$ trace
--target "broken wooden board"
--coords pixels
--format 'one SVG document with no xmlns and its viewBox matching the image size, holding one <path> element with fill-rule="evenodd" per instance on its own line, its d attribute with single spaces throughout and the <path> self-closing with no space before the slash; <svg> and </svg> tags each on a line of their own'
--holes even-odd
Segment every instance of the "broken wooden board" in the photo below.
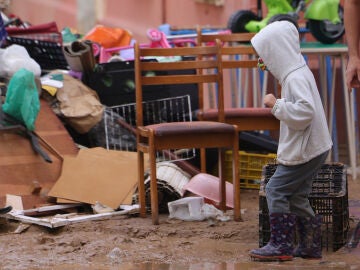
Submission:
<svg viewBox="0 0 360 270">
<path fill-rule="evenodd" d="M 65 156 L 61 175 L 50 191 L 48 195 L 54 197 L 79 202 L 87 203 L 93 205 L 97 202 L 117 210 L 120 204 L 131 204 L 132 197 L 137 185 L 137 153 L 124 151 L 108 150 L 101 148 L 91 148 L 89 149 L 81 149 L 76 157 L 71 157 Z"/>
<path fill-rule="evenodd" d="M 33 208 L 47 202 L 47 193 L 52 187 L 60 175 L 62 166 L 62 161 L 60 155 L 67 155 L 74 156 L 78 153 L 78 148 L 62 123 L 52 110 L 46 101 L 40 99 L 41 107 L 35 125 L 35 131 L 44 141 L 40 140 L 40 145 L 48 154 L 51 158 L 53 162 L 49 163 L 43 160 L 42 157 L 35 153 L 32 148 L 29 140 L 20 134 L 13 132 L 0 131 L 0 205 L 4 205 L 6 193 L 21 196 L 24 208 Z M 42 189 L 40 194 L 32 194 L 31 187 L 34 181 L 38 182 Z M 50 148 L 55 150 L 53 152 Z"/>
<path fill-rule="evenodd" d="M 8 219 L 13 219 L 25 223 L 34 224 L 51 228 L 55 228 L 64 226 L 76 223 L 95 220 L 101 220 L 110 218 L 115 216 L 138 213 L 139 209 L 139 205 L 133 205 L 129 206 L 125 205 L 126 206 L 121 206 L 121 210 L 111 212 L 96 214 L 73 214 L 57 215 L 45 217 L 32 217 L 24 215 L 24 212 L 20 211 L 12 211 L 5 215 Z M 40 208 L 39 211 L 43 211 Z"/>
</svg>

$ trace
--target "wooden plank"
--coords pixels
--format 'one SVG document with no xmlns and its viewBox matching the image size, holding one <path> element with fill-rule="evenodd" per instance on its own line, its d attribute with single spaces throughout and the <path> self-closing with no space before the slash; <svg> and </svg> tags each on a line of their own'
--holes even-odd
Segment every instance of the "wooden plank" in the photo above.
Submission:
<svg viewBox="0 0 360 270">
<path fill-rule="evenodd" d="M 27 216 L 21 211 L 13 211 L 5 215 L 7 218 L 16 220 L 20 221 L 24 223 L 28 223 L 35 224 L 51 228 L 54 228 L 76 223 L 95 220 L 101 220 L 110 218 L 115 216 L 122 215 L 138 213 L 139 209 L 139 205 L 135 205 L 129 206 L 126 205 L 121 207 L 121 210 L 111 212 L 95 214 L 78 214 L 74 213 L 72 214 L 58 215 L 46 217 L 33 217 Z"/>
<path fill-rule="evenodd" d="M 9 194 L 22 196 L 24 209 L 33 208 L 47 202 L 46 191 L 50 190 L 60 175 L 62 166 L 62 161 L 58 154 L 65 155 L 76 156 L 78 150 L 73 140 L 60 120 L 54 113 L 48 104 L 45 100 L 41 100 L 41 108 L 35 124 L 35 132 L 50 145 L 55 151 L 53 154 L 46 145 L 39 140 L 41 146 L 48 154 L 53 162 L 51 163 L 45 162 L 39 155 L 34 152 L 28 139 L 20 134 L 14 132 L 0 131 L 0 205 L 5 205 L 5 194 Z M 37 181 L 42 187 L 40 194 L 31 194 L 31 186 L 33 181 Z"/>
</svg>

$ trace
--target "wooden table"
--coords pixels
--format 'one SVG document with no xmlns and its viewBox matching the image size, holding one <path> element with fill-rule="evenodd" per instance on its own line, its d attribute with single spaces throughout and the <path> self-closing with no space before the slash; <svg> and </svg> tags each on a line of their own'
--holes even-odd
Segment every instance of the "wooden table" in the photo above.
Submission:
<svg viewBox="0 0 360 270">
<path fill-rule="evenodd" d="M 335 112 L 335 95 L 337 60 L 340 61 L 342 91 L 344 98 L 345 115 L 346 121 L 346 131 L 348 140 L 349 160 L 350 161 L 349 172 L 355 180 L 357 176 L 357 149 L 358 140 L 356 136 L 356 129 L 355 125 L 357 116 L 356 113 L 355 102 L 356 94 L 355 90 L 349 92 L 346 85 L 345 75 L 348 51 L 347 45 L 338 43 L 332 44 L 324 44 L 317 42 L 303 42 L 301 45 L 301 51 L 305 57 L 306 56 L 317 55 L 319 60 L 320 84 L 320 90 L 323 102 L 324 109 L 328 120 L 329 130 L 333 135 L 334 146 L 337 147 L 336 142 L 337 138 L 333 134 L 337 132 L 333 128 Z M 328 75 L 331 79 L 331 83 L 328 82 Z"/>
</svg>

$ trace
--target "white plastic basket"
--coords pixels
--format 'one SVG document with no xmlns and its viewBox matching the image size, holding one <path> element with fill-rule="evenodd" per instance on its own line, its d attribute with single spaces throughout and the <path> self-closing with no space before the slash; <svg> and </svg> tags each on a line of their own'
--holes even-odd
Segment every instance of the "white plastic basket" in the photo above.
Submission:
<svg viewBox="0 0 360 270">
<path fill-rule="evenodd" d="M 115 106 L 105 108 L 105 127 L 106 147 L 107 149 L 127 151 L 136 151 L 136 137 L 135 133 L 136 125 L 136 107 L 134 103 Z M 189 95 L 185 95 L 183 96 L 173 97 L 148 101 L 144 101 L 144 123 L 145 125 L 169 122 L 177 122 L 192 121 L 191 104 Z M 160 161 L 166 161 L 185 160 L 195 157 L 195 149 L 168 149 L 157 153 L 157 159 Z"/>
</svg>

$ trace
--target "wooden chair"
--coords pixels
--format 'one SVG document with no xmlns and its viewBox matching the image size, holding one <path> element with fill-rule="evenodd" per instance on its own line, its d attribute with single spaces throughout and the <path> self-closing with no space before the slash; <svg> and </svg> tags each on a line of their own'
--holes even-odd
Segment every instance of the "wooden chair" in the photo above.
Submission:
<svg viewBox="0 0 360 270">
<path fill-rule="evenodd" d="M 204 46 L 214 45 L 216 38 L 222 43 L 221 51 L 221 55 L 223 71 L 230 69 L 246 69 L 257 68 L 257 58 L 248 58 L 244 60 L 244 56 L 256 56 L 256 52 L 250 44 L 250 40 L 256 34 L 252 33 L 208 34 L 202 33 L 200 27 L 197 30 L 197 44 Z M 237 125 L 238 131 L 263 130 L 279 130 L 279 121 L 272 114 L 270 108 L 258 107 L 238 107 L 234 108 L 226 107 L 224 111 L 226 122 Z M 199 114 L 199 119 L 204 120 L 214 120 L 217 116 L 217 109 L 212 108 L 205 111 L 201 111 Z"/>
<path fill-rule="evenodd" d="M 200 46 L 176 48 L 141 48 L 136 42 L 135 47 L 135 72 L 136 94 L 137 140 L 139 191 L 140 215 L 146 217 L 144 174 L 144 153 L 149 153 L 150 187 L 151 211 L 153 224 L 159 224 L 158 195 L 156 173 L 156 152 L 163 149 L 206 148 L 218 148 L 219 164 L 219 182 L 220 208 L 226 211 L 225 181 L 223 177 L 224 164 L 223 153 L 225 148 L 231 149 L 233 153 L 232 169 L 234 193 L 234 220 L 240 220 L 240 185 L 238 177 L 238 134 L 236 126 L 224 122 L 224 101 L 220 55 L 220 42 L 211 47 Z M 146 85 L 163 85 L 181 84 L 185 86 L 191 84 L 204 85 L 202 84 L 217 84 L 219 105 L 217 117 L 212 121 L 169 122 L 149 125 L 144 126 L 143 109 L 143 91 Z M 199 110 L 203 107 L 203 98 L 202 87 L 195 87 L 199 97 Z M 164 58 L 172 57 L 182 57 L 183 61 L 176 61 L 164 62 Z M 161 56 L 163 61 L 143 61 L 144 58 L 156 58 Z M 216 57 L 211 59 L 203 58 L 199 60 L 203 55 L 215 55 Z M 183 74 L 188 70 L 197 71 L 190 74 Z M 206 169 L 202 166 L 200 170 L 204 173 Z M 175 72 L 169 73 L 163 72 L 170 70 Z M 147 76 L 150 71 L 151 76 Z"/>
</svg>

